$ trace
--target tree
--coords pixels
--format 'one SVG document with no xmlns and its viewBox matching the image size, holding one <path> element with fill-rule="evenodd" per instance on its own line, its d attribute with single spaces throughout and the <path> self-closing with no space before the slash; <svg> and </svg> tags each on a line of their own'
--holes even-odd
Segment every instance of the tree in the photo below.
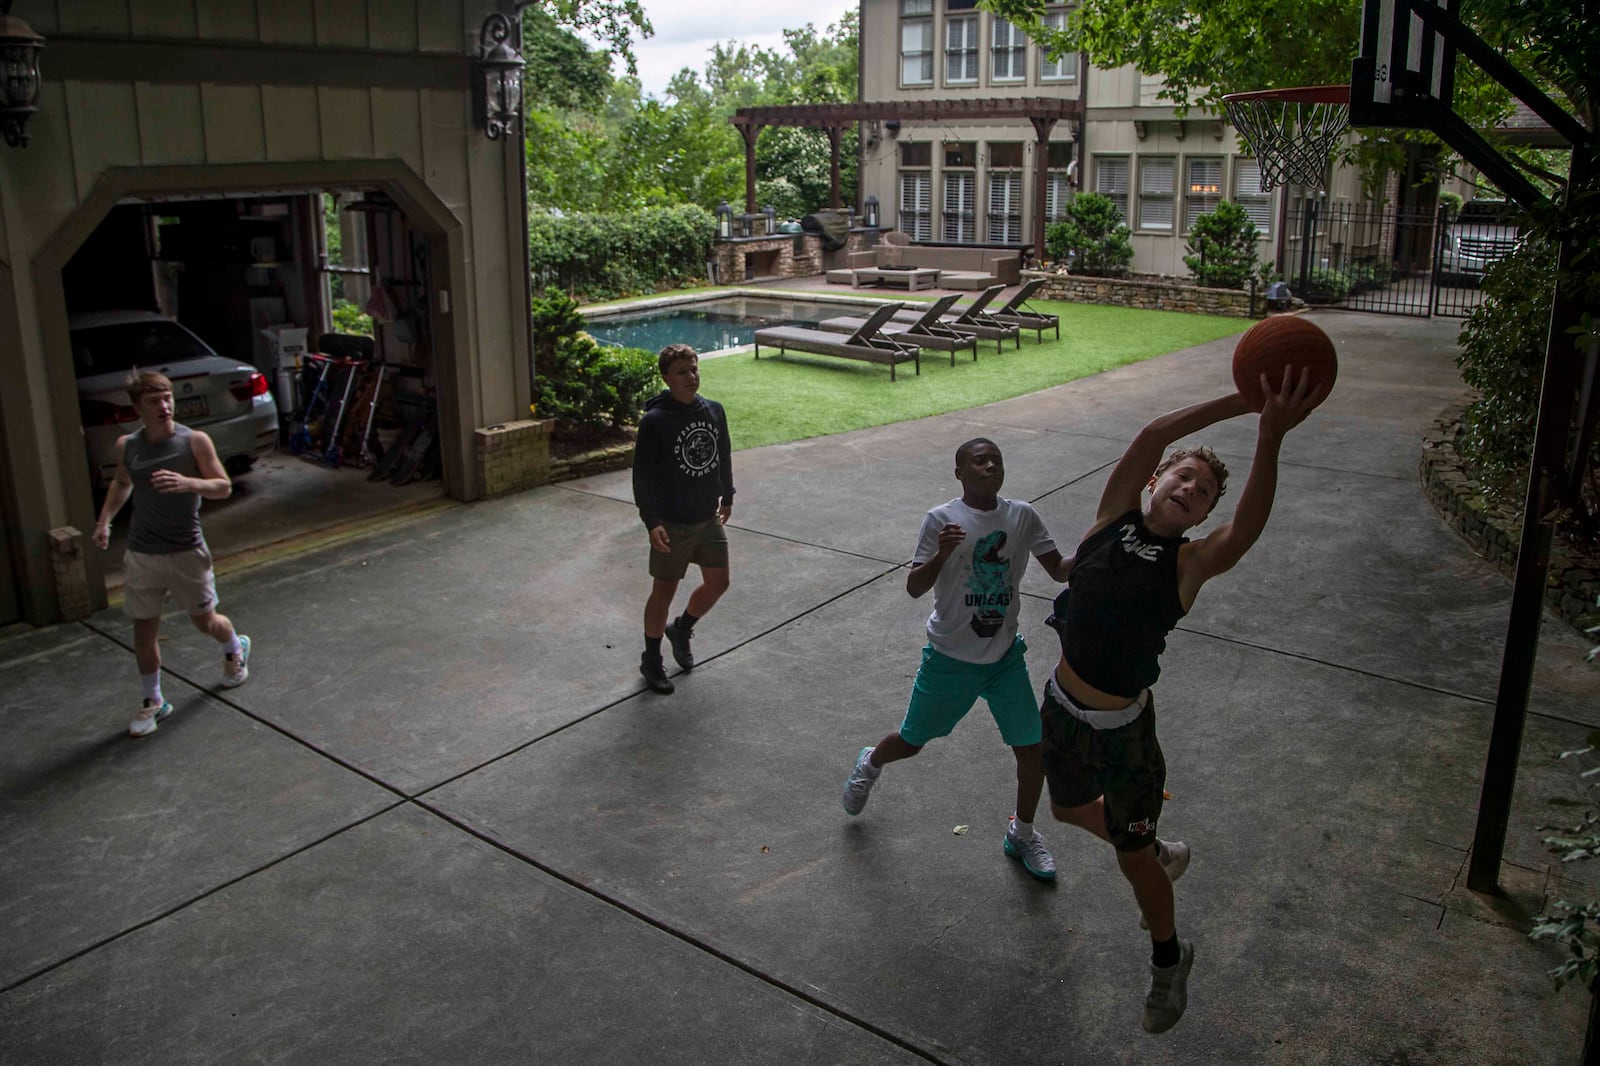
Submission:
<svg viewBox="0 0 1600 1066">
<path fill-rule="evenodd" d="M 1133 255 L 1129 229 L 1111 198 L 1098 193 L 1083 193 L 1073 198 L 1067 206 L 1067 219 L 1047 227 L 1047 251 L 1054 260 L 1068 262 L 1071 273 L 1091 276 L 1116 277 L 1126 274 Z"/>
<path fill-rule="evenodd" d="M 1228 201 L 1221 201 L 1214 211 L 1200 216 L 1194 221 L 1186 246 L 1188 253 L 1183 259 L 1200 286 L 1219 288 L 1243 289 L 1257 268 L 1257 241 L 1261 233 L 1243 208 Z"/>
</svg>

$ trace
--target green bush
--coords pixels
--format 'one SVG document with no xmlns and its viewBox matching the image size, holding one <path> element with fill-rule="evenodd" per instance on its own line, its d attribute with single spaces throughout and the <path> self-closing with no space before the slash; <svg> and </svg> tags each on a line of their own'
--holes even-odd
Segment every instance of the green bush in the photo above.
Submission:
<svg viewBox="0 0 1600 1066">
<path fill-rule="evenodd" d="M 778 220 L 800 219 L 809 212 L 803 192 L 785 177 L 770 178 L 757 181 L 757 202 L 764 207 L 771 204 L 775 209 Z"/>
<path fill-rule="evenodd" d="M 1353 263 L 1346 267 L 1345 271 L 1351 295 L 1383 288 L 1391 281 L 1390 269 L 1379 261 L 1368 260 Z"/>
<path fill-rule="evenodd" d="M 1505 484 L 1509 490 L 1524 479 L 1531 455 L 1555 283 L 1555 256 L 1549 246 L 1530 240 L 1489 269 L 1482 283 L 1484 299 L 1469 315 L 1459 336 L 1461 349 L 1457 359 L 1464 381 L 1483 395 L 1466 406 L 1458 448 L 1489 484 Z"/>
<path fill-rule="evenodd" d="M 1309 303 L 1338 303 L 1347 298 L 1350 290 L 1350 282 L 1348 276 L 1341 270 L 1319 269 L 1311 270 L 1304 284 L 1305 292 L 1295 293 Z"/>
<path fill-rule="evenodd" d="M 1257 269 L 1257 242 L 1261 233 L 1243 208 L 1227 201 L 1221 201 L 1214 210 L 1195 219 L 1186 246 L 1188 253 L 1183 259 L 1199 286 L 1243 290 Z"/>
<path fill-rule="evenodd" d="M 356 304 L 342 297 L 337 297 L 334 301 L 332 316 L 334 332 L 343 334 L 360 335 L 370 337 L 374 336 L 374 328 L 372 318 L 363 312 Z"/>
<path fill-rule="evenodd" d="M 533 300 L 531 320 L 537 368 L 532 388 L 537 414 L 597 430 L 610 426 L 637 423 L 646 400 L 658 389 L 657 355 L 641 349 L 605 347 L 584 331 L 585 322 L 574 301 L 560 290 L 547 289 L 543 297 Z"/>
<path fill-rule="evenodd" d="M 606 299 L 643 292 L 654 292 L 703 277 L 715 234 L 715 216 L 698 206 L 690 204 L 612 214 L 547 212 L 530 217 L 529 254 L 533 283 L 539 287 L 553 286 L 592 299 Z"/>
<path fill-rule="evenodd" d="M 1117 277 L 1126 275 L 1133 256 L 1129 229 L 1111 198 L 1097 193 L 1083 193 L 1074 197 L 1067 207 L 1067 218 L 1046 228 L 1046 251 L 1053 260 L 1069 262 L 1070 273 L 1092 276 Z"/>
<path fill-rule="evenodd" d="M 1459 215 L 1464 199 L 1460 194 L 1450 191 L 1441 191 L 1438 195 L 1439 205 L 1446 211 L 1448 218 L 1453 219 Z"/>
</svg>

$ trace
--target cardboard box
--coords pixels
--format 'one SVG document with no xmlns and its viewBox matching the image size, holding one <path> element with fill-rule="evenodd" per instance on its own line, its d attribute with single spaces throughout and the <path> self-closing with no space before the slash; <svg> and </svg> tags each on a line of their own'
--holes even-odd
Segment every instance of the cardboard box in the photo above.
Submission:
<svg viewBox="0 0 1600 1066">
<path fill-rule="evenodd" d="M 291 324 L 270 325 L 261 332 L 268 341 L 271 347 L 270 364 L 269 369 L 296 366 L 307 350 L 307 328 L 295 326 Z"/>
</svg>

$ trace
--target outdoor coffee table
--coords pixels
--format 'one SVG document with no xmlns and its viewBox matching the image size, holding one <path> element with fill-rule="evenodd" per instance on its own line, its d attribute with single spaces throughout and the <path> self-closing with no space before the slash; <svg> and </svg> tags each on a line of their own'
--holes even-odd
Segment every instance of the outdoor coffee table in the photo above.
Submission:
<svg viewBox="0 0 1600 1066">
<path fill-rule="evenodd" d="M 910 292 L 914 292 L 923 287 L 935 287 L 939 284 L 940 271 L 936 268 L 858 268 L 853 271 L 852 288 L 859 288 L 863 282 L 875 282 L 879 284 L 905 284 Z"/>
</svg>

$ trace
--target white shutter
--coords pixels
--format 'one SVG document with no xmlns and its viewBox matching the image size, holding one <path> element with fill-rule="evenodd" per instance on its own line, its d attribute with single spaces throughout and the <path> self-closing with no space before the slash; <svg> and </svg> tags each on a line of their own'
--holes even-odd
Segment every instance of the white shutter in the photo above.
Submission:
<svg viewBox="0 0 1600 1066">
<path fill-rule="evenodd" d="M 992 172 L 989 181 L 989 241 L 1019 243 L 1022 239 L 1022 175 L 1015 172 Z"/>
<path fill-rule="evenodd" d="M 1125 222 L 1128 218 L 1130 184 L 1129 173 L 1129 161 L 1125 158 L 1106 159 L 1097 157 L 1095 161 L 1096 184 L 1095 190 L 1111 199 L 1116 205 Z"/>
<path fill-rule="evenodd" d="M 901 174 L 900 215 L 899 228 L 915 240 L 932 240 L 931 214 L 931 176 L 927 174 L 908 174 Z"/>
<path fill-rule="evenodd" d="M 1045 216 L 1047 223 L 1058 222 L 1065 218 L 1066 208 L 1071 196 L 1070 184 L 1066 174 L 1060 171 L 1054 171 L 1047 174 L 1045 193 Z"/>
<path fill-rule="evenodd" d="M 1142 160 L 1140 166 L 1140 188 L 1139 227 L 1145 229 L 1172 230 L 1174 222 L 1175 161 L 1168 158 Z"/>
<path fill-rule="evenodd" d="M 933 29 L 931 20 L 907 21 L 902 24 L 902 66 L 901 79 L 903 84 L 927 84 L 933 81 Z"/>
<path fill-rule="evenodd" d="M 975 175 L 964 173 L 945 174 L 944 186 L 943 241 L 967 243 L 975 241 Z"/>
<path fill-rule="evenodd" d="M 1270 234 L 1272 213 L 1270 195 L 1261 190 L 1261 173 L 1258 161 L 1246 158 L 1236 160 L 1234 202 L 1244 210 L 1263 235 Z"/>
</svg>

